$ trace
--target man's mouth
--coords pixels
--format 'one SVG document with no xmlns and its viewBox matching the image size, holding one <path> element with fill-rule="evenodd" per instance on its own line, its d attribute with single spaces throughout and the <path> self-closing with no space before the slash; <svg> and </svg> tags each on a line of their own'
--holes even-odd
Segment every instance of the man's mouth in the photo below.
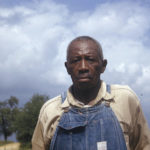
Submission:
<svg viewBox="0 0 150 150">
<path fill-rule="evenodd" d="M 81 82 L 86 82 L 90 80 L 90 77 L 88 76 L 81 76 L 77 79 Z"/>
</svg>

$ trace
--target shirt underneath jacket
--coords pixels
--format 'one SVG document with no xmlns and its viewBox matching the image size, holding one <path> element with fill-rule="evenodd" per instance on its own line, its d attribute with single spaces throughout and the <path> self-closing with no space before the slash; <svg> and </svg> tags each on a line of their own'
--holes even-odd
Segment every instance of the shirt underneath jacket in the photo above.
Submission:
<svg viewBox="0 0 150 150">
<path fill-rule="evenodd" d="M 102 81 L 100 90 L 99 91 L 96 98 L 94 99 L 90 105 L 85 105 L 74 98 L 71 92 L 70 88 L 67 92 L 67 96 L 63 104 L 61 101 L 61 95 L 54 98 L 48 101 L 42 106 L 38 120 L 32 139 L 32 150 L 48 150 L 50 145 L 51 140 L 54 134 L 55 130 L 64 111 L 66 111 L 72 106 L 81 107 L 79 108 L 87 107 L 91 107 L 103 100 L 112 100 L 110 104 L 110 106 L 114 112 L 117 117 L 118 121 L 119 121 L 123 132 L 127 147 L 128 150 L 150 150 L 150 131 L 147 124 L 137 97 L 133 91 L 127 86 L 115 85 L 111 85 L 111 93 L 106 92 L 106 86 L 105 82 Z"/>
</svg>

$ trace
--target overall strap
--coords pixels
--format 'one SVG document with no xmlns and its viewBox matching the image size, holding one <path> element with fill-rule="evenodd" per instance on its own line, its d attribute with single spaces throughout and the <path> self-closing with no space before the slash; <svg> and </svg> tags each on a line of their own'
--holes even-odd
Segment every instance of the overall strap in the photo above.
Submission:
<svg viewBox="0 0 150 150">
<path fill-rule="evenodd" d="M 51 144 L 50 145 L 49 150 L 54 150 L 54 146 L 57 136 L 59 128 L 57 124 L 57 126 L 53 136 L 51 140 Z M 62 102 L 62 105 L 65 100 L 67 95 L 67 91 L 66 91 L 62 93 L 61 94 L 61 104 Z"/>
<path fill-rule="evenodd" d="M 107 92 L 110 93 L 111 93 L 111 88 L 109 84 L 107 84 L 106 87 Z"/>
<path fill-rule="evenodd" d="M 65 100 L 67 96 L 67 91 L 66 91 L 61 94 L 61 98 L 62 102 L 61 100 L 62 104 Z"/>
<path fill-rule="evenodd" d="M 110 102 L 113 100 L 105 100 L 104 102 L 105 106 L 110 107 Z M 110 95 L 111 91 L 111 88 L 109 84 L 107 84 L 106 86 L 106 90 Z"/>
</svg>

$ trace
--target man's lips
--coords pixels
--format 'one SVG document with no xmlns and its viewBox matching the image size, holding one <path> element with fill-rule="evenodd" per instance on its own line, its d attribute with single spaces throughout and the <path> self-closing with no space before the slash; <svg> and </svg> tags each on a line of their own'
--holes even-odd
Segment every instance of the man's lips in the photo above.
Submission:
<svg viewBox="0 0 150 150">
<path fill-rule="evenodd" d="M 88 76 L 80 76 L 79 78 L 78 76 L 78 81 L 80 81 L 85 82 L 90 80 L 92 78 Z"/>
<path fill-rule="evenodd" d="M 77 81 L 82 82 L 87 82 L 91 79 L 87 78 L 81 78 Z"/>
<path fill-rule="evenodd" d="M 79 78 L 79 79 L 90 78 L 89 76 L 82 76 L 80 77 Z"/>
</svg>

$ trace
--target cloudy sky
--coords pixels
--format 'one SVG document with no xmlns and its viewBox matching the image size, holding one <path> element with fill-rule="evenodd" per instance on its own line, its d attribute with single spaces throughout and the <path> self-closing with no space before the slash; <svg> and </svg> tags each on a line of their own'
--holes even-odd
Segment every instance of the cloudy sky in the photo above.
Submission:
<svg viewBox="0 0 150 150">
<path fill-rule="evenodd" d="M 66 47 L 71 40 L 77 36 L 82 35 L 88 35 L 97 39 L 101 44 L 104 52 L 104 56 L 108 59 L 108 64 L 106 72 L 103 74 L 102 79 L 111 84 L 127 84 L 136 92 L 140 100 L 145 114 L 150 126 L 150 120 L 148 117 L 150 113 L 150 63 L 150 16 L 150 2 L 147 0 L 101 0 L 54 0 L 0 0 L 0 100 L 4 100 L 8 98 L 12 95 L 19 98 L 21 104 L 26 103 L 32 95 L 36 93 L 50 95 L 48 96 L 53 97 L 70 87 L 71 81 L 65 70 L 64 64 L 66 53 Z"/>
</svg>

